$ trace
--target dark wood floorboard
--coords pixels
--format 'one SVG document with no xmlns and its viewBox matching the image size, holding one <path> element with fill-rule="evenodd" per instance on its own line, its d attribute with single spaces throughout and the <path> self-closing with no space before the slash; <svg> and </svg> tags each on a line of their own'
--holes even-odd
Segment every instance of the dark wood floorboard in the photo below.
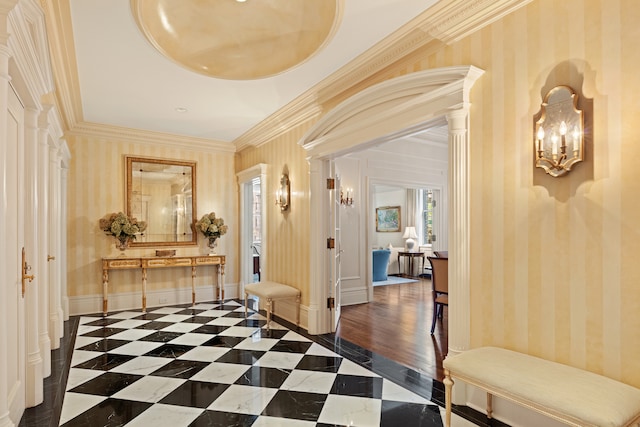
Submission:
<svg viewBox="0 0 640 427">
<path fill-rule="evenodd" d="M 421 278 L 419 282 L 374 287 L 374 302 L 342 307 L 341 318 L 336 332 L 337 336 L 420 372 L 440 381 L 444 378 L 442 363 L 448 347 L 447 319 L 448 309 L 444 309 L 444 319 L 438 321 L 433 337 L 430 333 L 433 309 L 430 279 Z"/>
</svg>

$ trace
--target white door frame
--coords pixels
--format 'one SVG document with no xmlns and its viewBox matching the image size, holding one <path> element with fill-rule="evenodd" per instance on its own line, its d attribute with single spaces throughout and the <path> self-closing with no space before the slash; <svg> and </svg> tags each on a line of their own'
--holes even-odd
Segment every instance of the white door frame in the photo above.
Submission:
<svg viewBox="0 0 640 427">
<path fill-rule="evenodd" d="M 261 202 L 263 206 L 261 210 L 261 241 L 265 243 L 267 236 L 266 224 L 267 216 L 267 210 L 264 205 L 264 199 L 267 195 L 266 188 L 267 168 L 266 164 L 261 163 L 237 173 L 240 196 L 240 269 L 239 298 L 243 298 L 244 292 L 244 285 L 254 281 L 249 279 L 253 277 L 253 259 L 247 255 L 251 253 L 252 235 L 252 199 L 253 191 L 248 191 L 248 187 L 252 184 L 253 179 L 260 178 L 261 194 Z M 260 257 L 261 271 L 261 278 L 265 273 L 267 252 L 265 245 L 262 245 Z"/>
<path fill-rule="evenodd" d="M 427 129 L 434 120 L 446 117 L 449 130 L 449 173 L 448 180 L 449 202 L 449 247 L 450 257 L 449 274 L 450 292 L 449 325 L 449 349 L 451 355 L 468 349 L 470 337 L 469 312 L 469 218 L 470 212 L 469 191 L 469 121 L 470 89 L 484 71 L 472 66 L 455 66 L 417 72 L 392 79 L 370 87 L 344 101 L 328 113 L 298 142 L 307 151 L 310 164 L 310 210 L 312 224 L 327 224 L 327 198 L 321 197 L 322 184 L 325 180 L 322 164 L 330 159 L 367 148 Z M 321 249 L 326 240 L 327 231 L 313 226 L 310 238 L 310 281 L 309 331 L 312 335 L 330 332 L 330 313 L 321 302 L 326 301 L 327 251 Z"/>
</svg>

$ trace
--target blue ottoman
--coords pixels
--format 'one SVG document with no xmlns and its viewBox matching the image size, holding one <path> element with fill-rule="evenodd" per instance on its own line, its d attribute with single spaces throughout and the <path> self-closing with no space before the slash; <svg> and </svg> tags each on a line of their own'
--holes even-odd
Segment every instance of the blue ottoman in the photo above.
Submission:
<svg viewBox="0 0 640 427">
<path fill-rule="evenodd" d="M 388 267 L 391 251 L 388 249 L 378 249 L 373 251 L 373 281 L 383 281 L 387 280 L 387 273 Z"/>
</svg>

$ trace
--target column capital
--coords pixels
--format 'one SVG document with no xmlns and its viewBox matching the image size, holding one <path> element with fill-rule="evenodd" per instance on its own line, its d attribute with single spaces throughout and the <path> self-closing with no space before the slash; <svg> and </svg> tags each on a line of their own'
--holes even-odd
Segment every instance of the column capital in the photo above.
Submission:
<svg viewBox="0 0 640 427">
<path fill-rule="evenodd" d="M 448 125 L 449 130 L 454 132 L 459 131 L 466 131 L 468 126 L 466 121 L 469 115 L 470 105 L 466 103 L 460 106 L 460 108 L 453 110 L 446 114 L 446 118 Z"/>
</svg>

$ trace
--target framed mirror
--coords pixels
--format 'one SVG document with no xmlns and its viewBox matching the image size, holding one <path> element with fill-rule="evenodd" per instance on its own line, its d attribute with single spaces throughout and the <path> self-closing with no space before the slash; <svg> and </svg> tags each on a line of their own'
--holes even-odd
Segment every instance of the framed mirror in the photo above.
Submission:
<svg viewBox="0 0 640 427">
<path fill-rule="evenodd" d="M 196 210 L 196 162 L 126 156 L 126 214 L 147 223 L 147 229 L 130 244 L 134 247 L 177 246 L 197 245 L 197 235 L 193 227 Z"/>
</svg>

